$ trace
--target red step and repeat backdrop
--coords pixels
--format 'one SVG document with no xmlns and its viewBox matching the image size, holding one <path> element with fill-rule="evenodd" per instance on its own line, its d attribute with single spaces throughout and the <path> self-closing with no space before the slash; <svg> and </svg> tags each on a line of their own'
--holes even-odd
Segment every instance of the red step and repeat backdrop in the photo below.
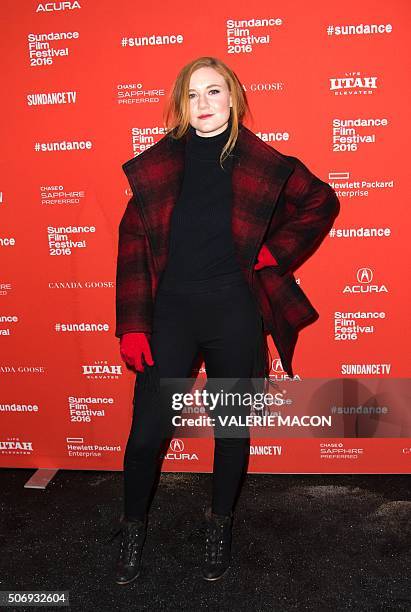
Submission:
<svg viewBox="0 0 411 612">
<path fill-rule="evenodd" d="M 403 383 L 409 378 L 409 285 L 407 248 L 410 236 L 408 128 L 410 99 L 408 52 L 410 3 L 405 0 L 347 0 L 343 6 L 323 0 L 275 4 L 262 0 L 252 3 L 238 0 L 198 7 L 187 1 L 140 3 L 130 0 L 89 0 L 49 2 L 3 0 L 0 4 L 3 43 L 0 214 L 0 383 L 0 466 L 120 470 L 130 425 L 135 374 L 123 365 L 114 333 L 115 270 L 119 222 L 131 192 L 120 165 L 163 137 L 162 108 L 174 78 L 182 65 L 201 55 L 216 55 L 235 69 L 247 93 L 253 115 L 249 128 L 280 152 L 298 157 L 316 174 L 333 186 L 341 201 L 341 214 L 317 253 L 297 271 L 296 278 L 320 314 L 319 321 L 301 331 L 294 359 L 295 382 L 320 378 L 339 384 L 361 377 L 361 384 L 389 381 Z M 385 405 L 365 414 L 361 402 L 348 414 L 341 405 L 333 410 L 340 427 L 298 428 L 291 434 L 252 440 L 249 472 L 409 472 L 411 454 L 408 393 L 400 383 L 402 408 L 394 414 Z M 177 438 L 173 439 L 163 465 L 163 471 L 212 471 L 212 438 Z M 271 340 L 272 362 L 271 378 L 279 383 L 287 379 Z M 359 425 L 372 417 L 372 428 Z"/>
</svg>

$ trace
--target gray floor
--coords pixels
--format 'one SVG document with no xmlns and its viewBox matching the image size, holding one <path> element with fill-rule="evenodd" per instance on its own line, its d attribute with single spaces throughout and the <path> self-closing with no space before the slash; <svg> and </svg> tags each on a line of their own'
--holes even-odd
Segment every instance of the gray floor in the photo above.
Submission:
<svg viewBox="0 0 411 612">
<path fill-rule="evenodd" d="M 173 612 L 205 610 L 226 611 L 285 611 L 292 610 L 328 611 L 386 611 L 411 610 L 410 568 L 411 520 L 410 477 L 400 475 L 248 475 L 236 510 L 233 537 L 233 564 L 226 576 L 218 583 L 206 583 L 199 575 L 203 543 L 202 514 L 209 497 L 211 478 L 210 474 L 163 474 L 150 513 L 149 532 L 144 551 L 142 576 L 129 586 L 115 585 L 113 571 L 120 539 L 107 544 L 105 540 L 115 528 L 122 509 L 122 472 L 60 471 L 44 492 L 22 488 L 34 470 L 2 469 L 0 473 L 1 495 L 1 590 L 66 590 L 70 592 L 71 610 L 82 611 L 169 610 Z"/>
</svg>

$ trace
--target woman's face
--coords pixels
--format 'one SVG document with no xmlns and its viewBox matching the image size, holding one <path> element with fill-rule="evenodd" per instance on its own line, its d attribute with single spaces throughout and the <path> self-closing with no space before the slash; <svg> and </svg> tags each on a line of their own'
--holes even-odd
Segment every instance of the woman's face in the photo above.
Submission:
<svg viewBox="0 0 411 612">
<path fill-rule="evenodd" d="M 216 135 L 224 131 L 227 127 L 230 114 L 230 108 L 232 105 L 232 98 L 224 77 L 213 68 L 209 67 L 203 67 L 196 70 L 191 76 L 189 86 L 190 116 L 190 123 L 196 130 L 197 135 L 207 137 Z"/>
</svg>

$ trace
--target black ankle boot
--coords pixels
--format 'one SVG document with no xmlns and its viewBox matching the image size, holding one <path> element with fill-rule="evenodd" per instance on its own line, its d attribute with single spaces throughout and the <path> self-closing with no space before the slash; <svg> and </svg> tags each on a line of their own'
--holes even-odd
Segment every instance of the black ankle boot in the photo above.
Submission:
<svg viewBox="0 0 411 612">
<path fill-rule="evenodd" d="M 119 533 L 123 534 L 117 563 L 115 583 L 123 585 L 128 584 L 134 580 L 140 575 L 141 565 L 141 559 L 142 551 L 146 536 L 147 530 L 147 515 L 144 521 L 130 521 L 122 517 L 120 523 L 120 527 L 113 537 Z"/>
<path fill-rule="evenodd" d="M 211 508 L 207 508 L 205 513 L 206 523 L 205 548 L 205 556 L 202 576 L 205 580 L 212 581 L 220 579 L 226 572 L 230 566 L 231 556 L 232 524 L 233 518 L 233 514 L 225 516 L 217 515 L 211 512 Z"/>
</svg>

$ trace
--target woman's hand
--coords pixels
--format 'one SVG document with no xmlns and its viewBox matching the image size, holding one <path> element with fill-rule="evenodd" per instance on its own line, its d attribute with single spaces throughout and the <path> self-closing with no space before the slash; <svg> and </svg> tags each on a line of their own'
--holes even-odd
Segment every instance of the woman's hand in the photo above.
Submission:
<svg viewBox="0 0 411 612">
<path fill-rule="evenodd" d="M 123 360 L 129 365 L 140 371 L 144 371 L 144 366 L 142 362 L 143 355 L 147 365 L 153 365 L 154 363 L 152 358 L 151 351 L 147 336 L 144 332 L 130 332 L 122 335 L 120 341 L 120 353 Z"/>
<path fill-rule="evenodd" d="M 265 244 L 263 244 L 258 254 L 257 259 L 258 260 L 254 267 L 255 270 L 258 270 L 264 267 L 272 265 L 278 265 L 278 263 Z"/>
</svg>

